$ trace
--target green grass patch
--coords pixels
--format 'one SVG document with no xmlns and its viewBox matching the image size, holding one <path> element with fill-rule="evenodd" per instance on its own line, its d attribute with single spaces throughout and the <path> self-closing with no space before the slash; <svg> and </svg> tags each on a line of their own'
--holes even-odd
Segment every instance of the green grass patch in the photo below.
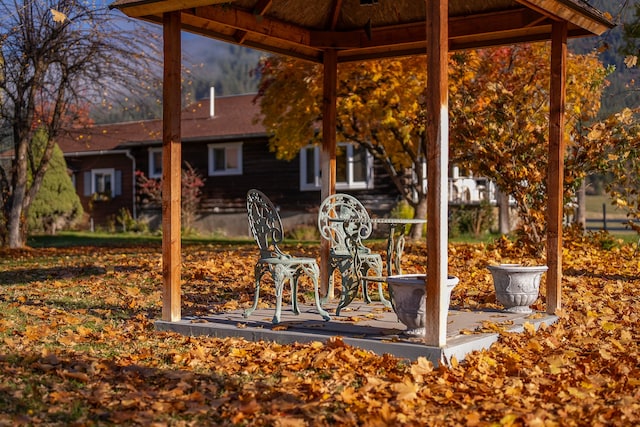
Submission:
<svg viewBox="0 0 640 427">
<path fill-rule="evenodd" d="M 154 234 L 128 233 L 83 232 L 81 231 L 66 231 L 51 235 L 33 235 L 28 237 L 27 246 L 34 248 L 50 248 L 69 247 L 88 246 L 111 247 L 136 246 L 160 246 L 162 243 L 162 236 Z M 197 236 L 182 237 L 182 244 L 202 244 L 211 243 L 246 244 L 254 242 L 247 238 L 228 238 Z"/>
</svg>

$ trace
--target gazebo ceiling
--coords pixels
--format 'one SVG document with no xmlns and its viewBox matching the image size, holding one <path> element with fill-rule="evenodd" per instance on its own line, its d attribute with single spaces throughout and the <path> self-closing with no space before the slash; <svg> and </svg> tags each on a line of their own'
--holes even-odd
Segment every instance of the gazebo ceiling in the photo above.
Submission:
<svg viewBox="0 0 640 427">
<path fill-rule="evenodd" d="M 119 9 L 128 16 L 158 23 L 162 22 L 162 13 L 180 10 L 182 30 L 253 48 L 320 62 L 326 49 L 337 49 L 339 62 L 426 53 L 425 0 L 203 0 L 117 0 L 110 6 Z M 599 35 L 614 25 L 605 15 L 582 0 L 487 0 L 483 1 L 449 0 L 449 49 L 454 50 L 550 39 L 552 20 L 564 20 L 568 22 L 568 37 Z"/>
</svg>

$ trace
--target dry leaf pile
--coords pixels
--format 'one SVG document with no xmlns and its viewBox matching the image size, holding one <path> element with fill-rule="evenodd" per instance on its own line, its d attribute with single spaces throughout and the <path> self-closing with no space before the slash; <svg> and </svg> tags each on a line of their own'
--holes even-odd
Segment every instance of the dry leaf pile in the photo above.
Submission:
<svg viewBox="0 0 640 427">
<path fill-rule="evenodd" d="M 0 425 L 197 425 L 273 425 L 277 426 L 370 425 L 557 426 L 640 425 L 640 364 L 638 314 L 640 310 L 640 257 L 631 246 L 604 250 L 586 240 L 566 242 L 564 254 L 564 306 L 559 322 L 536 332 L 531 327 L 521 334 L 504 334 L 490 350 L 474 353 L 450 367 L 435 367 L 423 358 L 412 363 L 389 356 L 380 357 L 337 340 L 300 345 L 284 345 L 235 339 L 195 338 L 154 331 L 153 321 L 160 317 L 162 280 L 161 247 L 48 249 L 2 252 L 0 262 Z M 255 252 L 253 246 L 199 245 L 183 247 L 183 314 L 201 314 L 224 307 L 244 307 L 251 303 Z M 452 296 L 452 304 L 460 308 L 497 307 L 487 263 L 522 261 L 524 255 L 504 241 L 495 246 L 453 244 L 450 248 L 450 270 L 461 279 Z M 423 270 L 425 251 L 419 244 L 408 244 L 405 259 L 407 272 Z M 316 256 L 316 246 L 287 247 L 292 252 Z M 274 300 L 268 284 L 264 292 L 265 305 Z M 544 309 L 544 294 L 534 308 Z"/>
</svg>

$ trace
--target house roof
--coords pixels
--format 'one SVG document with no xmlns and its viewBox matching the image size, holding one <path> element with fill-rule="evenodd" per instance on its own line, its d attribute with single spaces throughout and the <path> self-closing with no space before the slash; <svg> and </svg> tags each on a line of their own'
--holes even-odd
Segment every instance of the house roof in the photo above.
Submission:
<svg viewBox="0 0 640 427">
<path fill-rule="evenodd" d="M 129 16 L 157 23 L 162 22 L 163 13 L 180 10 L 181 25 L 184 30 L 244 46 L 320 62 L 326 49 L 337 49 L 339 62 L 385 57 L 422 54 L 426 51 L 426 4 L 423 0 L 182 0 L 117 0 L 110 6 L 120 10 Z M 609 18 L 583 0 L 449 0 L 449 49 L 454 50 L 550 39 L 552 21 L 567 21 L 569 37 L 599 35 L 614 26 Z"/>
<path fill-rule="evenodd" d="M 267 135 L 264 127 L 253 119 L 259 116 L 260 109 L 258 104 L 253 102 L 255 94 L 219 97 L 215 98 L 214 111 L 214 116 L 210 117 L 210 99 L 206 99 L 196 102 L 185 109 L 182 114 L 182 138 L 183 142 L 202 140 L 239 139 L 237 138 Z M 127 148 L 132 146 L 160 144 L 162 140 L 162 119 L 120 123 L 96 125 L 91 127 L 71 130 L 67 137 L 61 137 L 57 142 L 64 154 L 104 151 Z"/>
</svg>

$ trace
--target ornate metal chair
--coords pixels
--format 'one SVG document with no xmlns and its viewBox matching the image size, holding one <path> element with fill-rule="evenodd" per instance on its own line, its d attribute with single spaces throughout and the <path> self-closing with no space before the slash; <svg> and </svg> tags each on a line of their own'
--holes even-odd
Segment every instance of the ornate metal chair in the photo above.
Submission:
<svg viewBox="0 0 640 427">
<path fill-rule="evenodd" d="M 369 215 L 364 207 L 355 197 L 345 194 L 338 193 L 327 197 L 321 204 L 318 216 L 318 227 L 323 238 L 330 241 L 329 268 L 328 272 L 329 282 L 329 290 L 328 295 L 333 295 L 334 281 L 334 273 L 337 268 L 341 275 L 342 283 L 341 299 L 335 311 L 338 316 L 341 309 L 351 303 L 356 296 L 361 286 L 365 303 L 371 303 L 367 288 L 367 281 L 378 281 L 378 288 L 381 302 L 387 306 L 391 306 L 390 302 L 384 298 L 382 284 L 385 280 L 382 276 L 383 265 L 381 255 L 374 253 L 361 242 L 369 237 L 372 231 L 372 225 Z M 373 270 L 375 276 L 367 276 L 368 271 Z"/>
<path fill-rule="evenodd" d="M 248 220 L 251 232 L 260 249 L 260 256 L 255 266 L 255 294 L 253 306 L 245 311 L 244 316 L 248 317 L 256 308 L 259 300 L 260 282 L 265 273 L 270 273 L 274 281 L 276 296 L 276 310 L 272 321 L 275 325 L 280 322 L 280 318 L 284 283 L 289 280 L 291 288 L 292 308 L 295 315 L 300 313 L 297 301 L 298 279 L 304 273 L 313 280 L 316 306 L 321 316 L 326 320 L 330 320 L 328 313 L 321 308 L 318 288 L 319 268 L 315 259 L 311 258 L 294 257 L 282 251 L 278 245 L 283 240 L 283 228 L 279 214 L 269 199 L 260 190 L 252 189 L 247 192 L 247 202 Z"/>
</svg>

